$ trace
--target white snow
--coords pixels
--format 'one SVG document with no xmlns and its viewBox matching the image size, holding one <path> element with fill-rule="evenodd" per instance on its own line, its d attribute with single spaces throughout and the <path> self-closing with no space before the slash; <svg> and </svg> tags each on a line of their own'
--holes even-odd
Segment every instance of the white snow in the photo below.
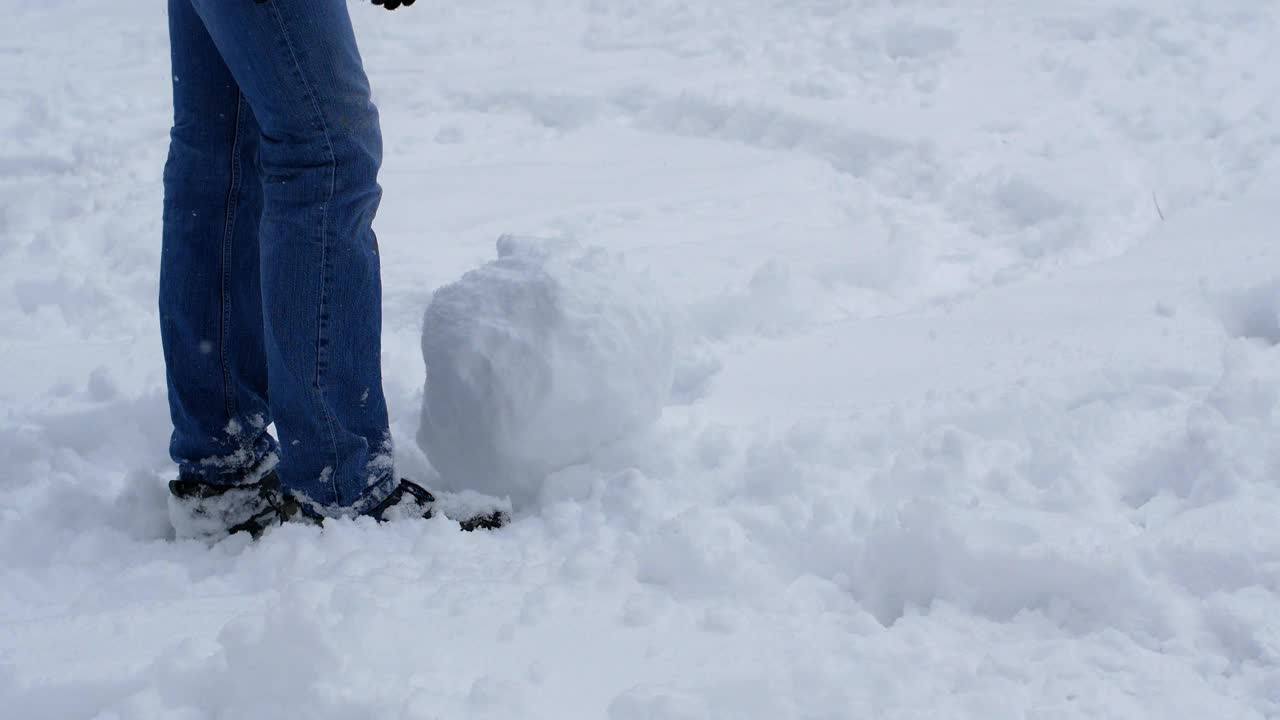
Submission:
<svg viewBox="0 0 1280 720">
<path fill-rule="evenodd" d="M 448 520 L 281 528 L 257 543 L 172 541 L 164 492 L 168 423 L 154 303 L 169 95 L 164 3 L 9 3 L 0 43 L 0 337 L 0 715 L 25 720 L 276 718 L 637 718 L 1115 719 L 1280 717 L 1280 120 L 1280 4 L 1250 0 L 1093 0 L 1089 2 L 610 0 L 423 2 L 394 13 L 351 3 L 386 131 L 385 202 L 378 221 L 385 287 L 384 369 L 401 472 L 440 484 L 416 440 L 423 403 L 422 318 L 434 292 L 490 261 L 494 238 L 508 232 L 570 239 L 625 261 L 672 313 L 674 378 L 657 424 L 606 444 L 554 445 L 548 469 L 590 449 L 585 460 L 547 474 L 500 533 L 461 533 Z M 602 318 L 625 307 L 564 274 L 575 303 L 600 298 Z"/>
<path fill-rule="evenodd" d="M 654 284 L 603 249 L 586 249 L 571 241 L 504 236 L 498 240 L 498 258 L 436 291 L 424 317 L 422 345 L 426 382 L 418 441 L 446 486 L 527 502 L 536 497 L 547 474 L 586 461 L 604 446 L 651 426 L 660 416 L 673 382 L 673 339 L 670 319 Z"/>
</svg>

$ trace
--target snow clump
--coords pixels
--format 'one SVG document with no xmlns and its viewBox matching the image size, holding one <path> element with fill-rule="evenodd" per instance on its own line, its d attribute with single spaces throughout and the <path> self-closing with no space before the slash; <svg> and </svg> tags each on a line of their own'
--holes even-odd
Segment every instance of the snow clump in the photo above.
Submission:
<svg viewBox="0 0 1280 720">
<path fill-rule="evenodd" d="M 498 258 L 437 291 L 425 314 L 422 344 L 427 376 L 418 441 L 448 488 L 505 496 L 518 503 L 535 499 L 547 474 L 588 459 L 598 449 L 652 424 L 658 417 L 673 384 L 673 344 L 671 322 L 659 294 L 645 276 L 629 269 L 617 255 L 568 241 L 504 236 L 497 241 Z"/>
</svg>

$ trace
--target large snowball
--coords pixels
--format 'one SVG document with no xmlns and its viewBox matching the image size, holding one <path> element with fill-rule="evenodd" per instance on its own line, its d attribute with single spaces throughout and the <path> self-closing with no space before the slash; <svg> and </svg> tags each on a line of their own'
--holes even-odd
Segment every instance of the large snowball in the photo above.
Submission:
<svg viewBox="0 0 1280 720">
<path fill-rule="evenodd" d="M 566 242 L 507 237 L 498 240 L 498 258 L 437 291 L 425 315 L 422 345 L 427 374 L 419 442 L 448 487 L 510 497 L 517 503 L 533 499 L 547 473 L 586 460 L 597 449 L 656 421 L 670 389 L 673 367 L 670 320 L 654 287 L 611 254 Z"/>
</svg>

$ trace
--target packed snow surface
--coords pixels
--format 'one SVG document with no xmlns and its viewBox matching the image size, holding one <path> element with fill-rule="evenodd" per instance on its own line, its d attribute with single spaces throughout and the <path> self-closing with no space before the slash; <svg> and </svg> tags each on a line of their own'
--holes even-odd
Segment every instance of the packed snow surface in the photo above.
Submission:
<svg viewBox="0 0 1280 720">
<path fill-rule="evenodd" d="M 442 482 L 416 442 L 423 403 L 422 317 L 435 291 L 492 261 L 494 239 L 505 233 L 562 238 L 621 257 L 671 312 L 672 380 L 656 423 L 563 455 L 500 533 L 462 533 L 446 520 L 282 528 L 257 543 L 173 541 L 165 509 L 167 417 L 154 302 L 170 87 L 162 1 L 9 3 L 0 30 L 0 568 L 0 716 L 24 720 L 470 718 L 1036 720 L 1280 717 L 1280 38 L 1280 3 L 1252 0 L 1094 0 L 1078 2 L 539 0 L 429 0 L 393 13 L 351 2 L 386 131 L 385 201 L 378 219 L 385 292 L 384 366 L 400 472 L 435 486 Z"/>
<path fill-rule="evenodd" d="M 436 291 L 424 317 L 422 347 L 427 376 L 418 440 L 445 486 L 527 501 L 534 499 L 548 474 L 587 460 L 604 446 L 650 426 L 659 417 L 672 384 L 673 346 L 671 323 L 654 284 L 603 249 L 585 249 L 573 242 L 504 236 L 498 242 L 499 258 Z"/>
</svg>

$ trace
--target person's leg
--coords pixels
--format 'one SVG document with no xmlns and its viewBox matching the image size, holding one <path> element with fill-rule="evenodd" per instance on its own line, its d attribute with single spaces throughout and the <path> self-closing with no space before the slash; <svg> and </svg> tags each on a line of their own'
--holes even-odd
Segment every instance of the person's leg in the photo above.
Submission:
<svg viewBox="0 0 1280 720">
<path fill-rule="evenodd" d="M 381 294 L 377 244 L 371 225 L 382 193 L 376 181 L 382 151 L 378 117 L 356 45 L 345 0 L 191 0 L 256 117 L 262 132 L 260 154 L 265 192 L 260 237 L 266 346 L 271 408 L 281 440 L 280 478 L 283 486 L 314 512 L 332 516 L 360 512 L 378 503 L 391 491 L 393 467 L 380 364 Z"/>
<path fill-rule="evenodd" d="M 259 263 L 258 226 L 263 201 L 258 166 L 259 129 L 246 102 L 189 0 L 169 0 L 174 120 L 165 174 L 159 309 L 173 431 L 170 449 L 183 477 L 221 486 L 254 482 L 276 464 L 276 445 L 266 429 L 272 420 L 268 405 Z"/>
</svg>

